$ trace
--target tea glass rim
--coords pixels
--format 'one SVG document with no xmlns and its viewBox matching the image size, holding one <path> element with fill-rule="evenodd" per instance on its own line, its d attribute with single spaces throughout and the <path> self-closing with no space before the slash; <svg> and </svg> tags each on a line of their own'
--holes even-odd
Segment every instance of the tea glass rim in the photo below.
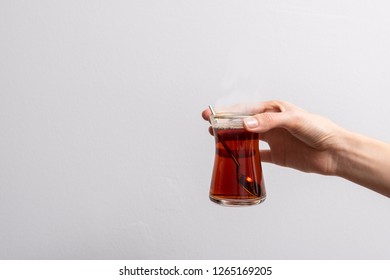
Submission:
<svg viewBox="0 0 390 280">
<path fill-rule="evenodd" d="M 212 116 L 215 120 L 216 118 L 223 119 L 237 119 L 249 117 L 256 115 L 254 113 L 236 112 L 220 112 L 210 116 L 211 118 Z"/>
</svg>

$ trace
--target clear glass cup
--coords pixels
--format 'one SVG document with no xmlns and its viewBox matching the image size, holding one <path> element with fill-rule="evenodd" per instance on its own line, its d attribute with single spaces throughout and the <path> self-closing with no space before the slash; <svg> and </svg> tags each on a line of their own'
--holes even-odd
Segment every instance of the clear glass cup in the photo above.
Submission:
<svg viewBox="0 0 390 280">
<path fill-rule="evenodd" d="M 232 113 L 219 113 L 210 116 L 210 121 L 214 134 L 216 147 L 214 165 L 212 176 L 209 196 L 211 201 L 226 206 L 238 206 L 255 205 L 264 201 L 266 196 L 259 150 L 259 134 L 245 130 L 243 123 L 243 119 L 250 116 L 246 114 Z"/>
</svg>

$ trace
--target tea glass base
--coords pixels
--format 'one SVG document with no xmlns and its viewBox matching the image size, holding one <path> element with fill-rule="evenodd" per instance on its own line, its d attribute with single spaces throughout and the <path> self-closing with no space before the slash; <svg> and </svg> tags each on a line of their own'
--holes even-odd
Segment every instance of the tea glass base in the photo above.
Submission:
<svg viewBox="0 0 390 280">
<path fill-rule="evenodd" d="M 263 197 L 252 199 L 233 199 L 217 197 L 210 195 L 209 197 L 211 201 L 217 204 L 224 206 L 234 206 L 232 207 L 241 206 L 246 206 L 257 205 L 263 202 L 266 198 L 265 196 Z"/>
</svg>

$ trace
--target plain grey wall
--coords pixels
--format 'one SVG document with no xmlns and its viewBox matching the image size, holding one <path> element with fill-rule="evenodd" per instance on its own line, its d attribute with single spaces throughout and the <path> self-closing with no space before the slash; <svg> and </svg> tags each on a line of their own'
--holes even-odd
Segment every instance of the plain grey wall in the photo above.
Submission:
<svg viewBox="0 0 390 280">
<path fill-rule="evenodd" d="M 263 163 L 268 198 L 264 204 L 247 208 L 226 208 L 210 203 L 208 195 L 215 142 L 207 131 L 208 125 L 199 115 L 207 105 L 243 101 L 282 99 L 327 117 L 347 128 L 386 141 L 390 141 L 389 119 L 390 63 L 390 1 L 281 1 L 12 1 L 2 0 L 0 7 L 0 259 L 193 259 L 381 259 L 390 257 L 390 202 L 387 198 L 339 178 L 308 174 Z"/>
</svg>

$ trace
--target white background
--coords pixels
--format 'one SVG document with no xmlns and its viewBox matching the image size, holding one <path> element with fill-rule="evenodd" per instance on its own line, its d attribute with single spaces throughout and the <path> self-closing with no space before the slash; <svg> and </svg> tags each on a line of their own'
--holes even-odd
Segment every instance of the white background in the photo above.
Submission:
<svg viewBox="0 0 390 280">
<path fill-rule="evenodd" d="M 387 198 L 342 179 L 305 173 L 263 163 L 268 198 L 263 205 L 245 208 L 227 208 L 210 203 L 208 193 L 213 162 L 214 140 L 207 132 L 208 124 L 201 119 L 200 112 L 210 104 L 281 99 L 322 115 L 351 130 L 389 142 L 390 40 L 390 1 L 286 1 L 42 1 L 2 1 L 0 8 L 0 259 L 390 259 L 390 204 Z"/>
</svg>

